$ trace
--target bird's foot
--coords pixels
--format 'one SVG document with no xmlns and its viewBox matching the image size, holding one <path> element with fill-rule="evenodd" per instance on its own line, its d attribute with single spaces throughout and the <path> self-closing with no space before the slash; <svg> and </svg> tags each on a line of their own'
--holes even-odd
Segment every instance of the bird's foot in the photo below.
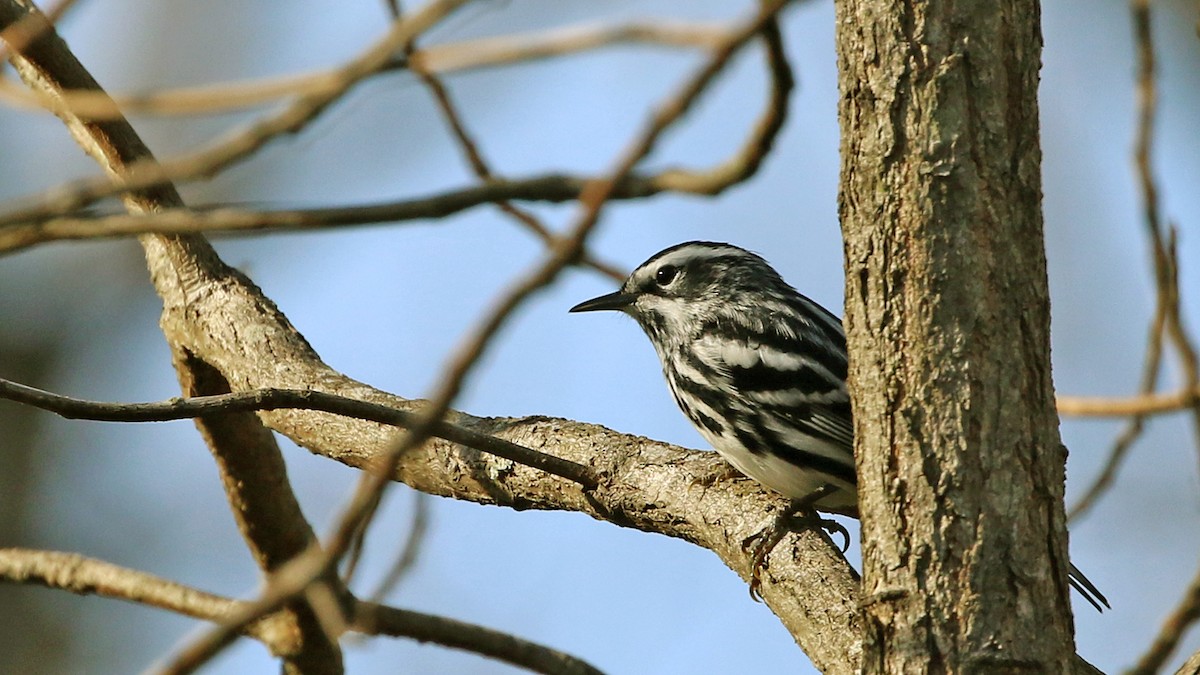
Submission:
<svg viewBox="0 0 1200 675">
<path fill-rule="evenodd" d="M 761 574 L 768 566 L 767 558 L 776 545 L 789 533 L 818 527 L 830 535 L 839 534 L 843 537 L 842 553 L 849 548 L 849 532 L 842 524 L 834 520 L 822 517 L 806 504 L 797 505 L 794 501 L 792 506 L 779 514 L 767 528 L 742 540 L 742 551 L 752 552 L 750 585 L 749 590 L 752 600 L 761 601 Z"/>
</svg>

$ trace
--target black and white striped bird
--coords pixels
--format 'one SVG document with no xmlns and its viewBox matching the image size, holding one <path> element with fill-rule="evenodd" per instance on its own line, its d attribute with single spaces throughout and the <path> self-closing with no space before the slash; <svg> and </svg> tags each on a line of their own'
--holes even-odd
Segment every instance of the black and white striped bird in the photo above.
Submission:
<svg viewBox="0 0 1200 675">
<path fill-rule="evenodd" d="M 661 361 L 664 374 L 676 403 L 712 447 L 741 473 L 794 501 L 792 512 L 811 509 L 858 517 L 851 409 L 847 386 L 847 353 L 843 325 L 835 315 L 795 290 L 760 256 L 726 243 L 688 242 L 660 251 L 633 271 L 618 291 L 579 303 L 570 312 L 617 310 L 632 316 L 648 335 Z M 1072 564 L 1069 581 L 1097 609 L 1109 602 Z M 756 552 L 752 594 L 756 591 L 758 568 L 778 537 Z M 836 522 L 808 519 L 800 522 L 828 524 L 840 529 Z"/>
</svg>

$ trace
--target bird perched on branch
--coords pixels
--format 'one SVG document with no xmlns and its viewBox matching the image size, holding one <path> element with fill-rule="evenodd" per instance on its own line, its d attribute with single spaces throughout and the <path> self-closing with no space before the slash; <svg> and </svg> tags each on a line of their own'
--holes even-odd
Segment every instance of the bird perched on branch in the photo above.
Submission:
<svg viewBox="0 0 1200 675">
<path fill-rule="evenodd" d="M 748 539 L 745 546 L 754 545 L 751 594 L 756 597 L 760 572 L 769 551 L 791 527 L 816 525 L 846 534 L 840 523 L 817 516 L 811 509 L 858 517 L 851 409 L 847 385 L 847 348 L 842 323 L 835 315 L 795 290 L 760 256 L 727 243 L 688 242 L 660 251 L 634 270 L 618 290 L 571 307 L 571 313 L 614 309 L 634 318 L 650 339 L 660 359 L 669 388 L 678 406 L 712 447 L 738 471 L 792 500 L 791 507 L 762 535 Z M 1070 565 L 1069 581 L 1098 611 L 1109 602 L 1078 569 Z"/>
</svg>

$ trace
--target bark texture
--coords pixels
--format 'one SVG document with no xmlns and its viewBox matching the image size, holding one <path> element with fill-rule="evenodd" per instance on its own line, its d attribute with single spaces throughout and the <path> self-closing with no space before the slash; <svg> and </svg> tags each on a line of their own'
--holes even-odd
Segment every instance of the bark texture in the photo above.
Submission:
<svg viewBox="0 0 1200 675">
<path fill-rule="evenodd" d="M 1037 93 L 1041 46 L 1039 6 L 1035 0 L 965 3 L 940 0 L 922 3 L 843 0 L 836 4 L 842 163 L 840 203 L 847 271 L 846 308 L 863 516 L 865 672 L 1067 672 L 1075 666 L 1068 588 L 1063 490 L 1065 452 L 1060 443 L 1050 370 L 1048 292 L 1042 228 Z"/>
</svg>

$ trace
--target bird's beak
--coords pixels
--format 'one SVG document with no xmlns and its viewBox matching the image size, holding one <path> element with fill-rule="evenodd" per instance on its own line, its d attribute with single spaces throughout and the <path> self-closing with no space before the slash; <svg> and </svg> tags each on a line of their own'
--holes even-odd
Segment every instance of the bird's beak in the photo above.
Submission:
<svg viewBox="0 0 1200 675">
<path fill-rule="evenodd" d="M 600 296 L 583 302 L 576 305 L 569 310 L 570 313 L 607 310 L 614 310 L 623 311 L 629 308 L 635 301 L 637 297 L 635 294 L 629 294 L 618 291 L 612 293 Z"/>
</svg>

